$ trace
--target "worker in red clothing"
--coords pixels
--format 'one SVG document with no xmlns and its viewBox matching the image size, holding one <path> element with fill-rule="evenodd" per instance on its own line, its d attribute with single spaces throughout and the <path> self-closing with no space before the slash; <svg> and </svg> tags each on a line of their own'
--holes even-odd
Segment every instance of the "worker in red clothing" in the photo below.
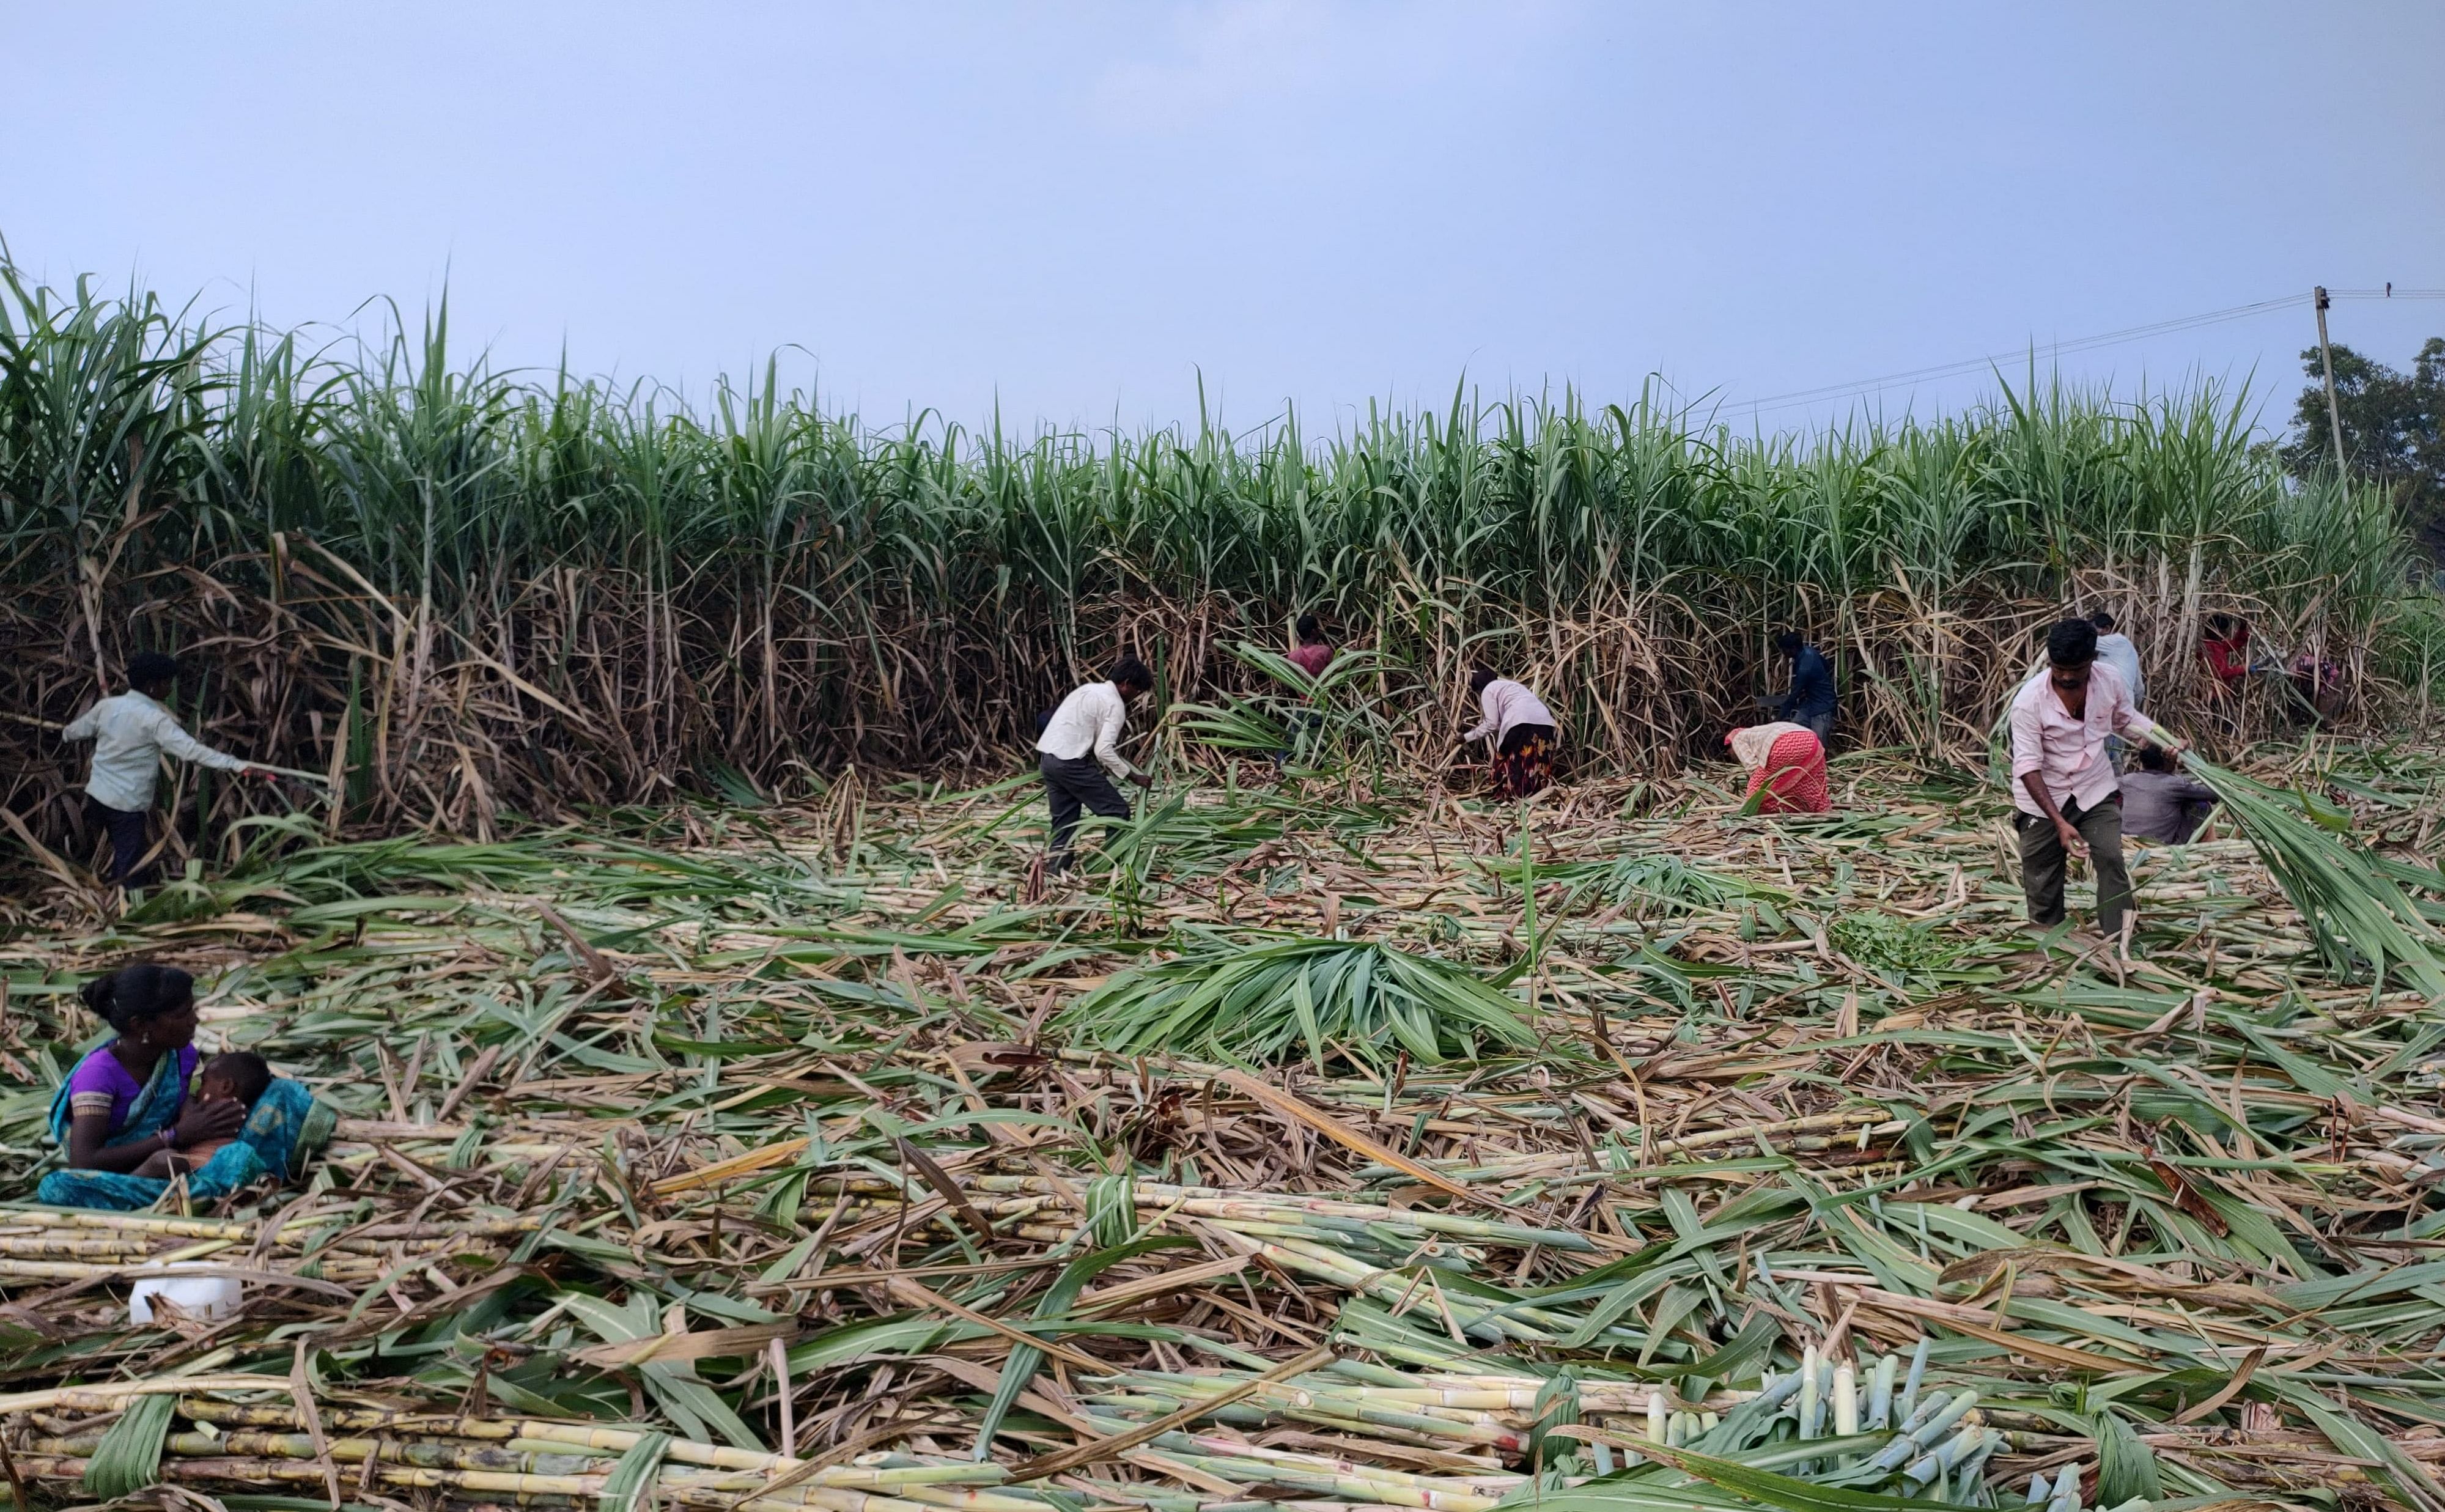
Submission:
<svg viewBox="0 0 2445 1512">
<path fill-rule="evenodd" d="M 1296 622 L 1297 644 L 1288 652 L 1288 659 L 1313 679 L 1320 678 L 1334 657 L 1335 649 L 1324 635 L 1318 617 L 1312 612 L 1301 614 Z"/>
<path fill-rule="evenodd" d="M 2208 616 L 2200 644 L 2200 654 L 2214 681 L 2215 691 L 2227 694 L 2238 693 L 2249 672 L 2250 631 L 2248 624 L 2232 614 L 2218 612 Z"/>
<path fill-rule="evenodd" d="M 1287 654 L 1287 659 L 1312 680 L 1321 679 L 1336 654 L 1336 649 L 1325 636 L 1318 617 L 1313 612 L 1299 614 L 1295 625 L 1296 644 Z M 1288 718 L 1289 745 L 1273 754 L 1275 768 L 1278 774 L 1302 746 L 1312 746 L 1321 721 L 1317 711 L 1313 706 L 1294 709 Z M 1308 752 L 1311 762 L 1315 752 Z"/>
</svg>

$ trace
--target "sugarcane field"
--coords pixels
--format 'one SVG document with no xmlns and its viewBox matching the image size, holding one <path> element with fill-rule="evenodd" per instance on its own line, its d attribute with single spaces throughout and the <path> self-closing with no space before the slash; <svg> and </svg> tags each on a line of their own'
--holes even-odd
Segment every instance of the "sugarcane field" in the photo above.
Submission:
<svg viewBox="0 0 2445 1512">
<path fill-rule="evenodd" d="M 0 4 L 0 1512 L 2445 1512 L 2445 327 L 2442 9 L 2407 0 L 2102 8 L 1179 0 L 847 4 L 49 7 Z"/>
<path fill-rule="evenodd" d="M 877 438 L 775 395 L 675 421 L 402 350 L 394 368 L 320 374 L 267 334 L 196 331 L 151 306 L 15 282 L 1 328 L 8 474 L 18 589 L 6 609 L 11 849 L 0 971 L 1 1472 L 20 1503 L 906 1509 L 1690 1507 L 2436 1505 L 2444 1453 L 2444 884 L 2445 751 L 2427 732 L 2439 607 L 2374 488 L 2286 482 L 2210 393 L 2131 408 L 2063 392 L 1860 444 L 1762 449 L 1640 413 L 1517 405 L 1389 423 L 1321 461 L 1297 440 Z M 2195 807 L 2176 841 L 2112 839 L 2031 812 L 2067 741 L 2108 729 L 2021 714 L 2076 695 L 2112 716 L 2135 828 L 2143 770 L 2177 745 Z M 2103 661 L 2094 607 L 2143 647 L 2152 724 Z M 2027 539 L 2094 542 L 2095 558 L 2033 569 Z M 2059 833 L 2047 920 L 2032 850 Z"/>
</svg>

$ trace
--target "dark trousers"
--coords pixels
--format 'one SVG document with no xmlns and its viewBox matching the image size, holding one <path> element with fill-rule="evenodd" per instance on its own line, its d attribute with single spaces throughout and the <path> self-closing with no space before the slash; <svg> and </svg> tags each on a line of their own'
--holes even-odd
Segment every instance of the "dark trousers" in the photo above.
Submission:
<svg viewBox="0 0 2445 1512">
<path fill-rule="evenodd" d="M 1046 754 L 1040 756 L 1039 768 L 1047 791 L 1052 821 L 1051 870 L 1065 870 L 1071 860 L 1073 838 L 1083 809 L 1109 819 L 1127 820 L 1131 816 L 1130 805 L 1113 787 L 1102 765 L 1090 754 L 1069 760 Z"/>
<path fill-rule="evenodd" d="M 1280 767 L 1297 755 L 1310 732 L 1321 728 L 1321 719 L 1318 711 L 1311 707 L 1293 709 L 1285 721 L 1289 744 L 1273 753 L 1274 765 Z M 1313 757 L 1314 752 L 1305 753 Z"/>
<path fill-rule="evenodd" d="M 2086 844 L 2098 878 L 2098 927 L 2107 937 L 2118 936 L 2133 897 L 2123 857 L 2120 795 L 2118 792 L 2088 811 L 2075 803 L 2063 804 L 2062 812 Z M 2016 811 L 2015 819 L 2025 891 L 2031 924 L 2049 928 L 2064 920 L 2065 852 L 2052 822 Z"/>
<path fill-rule="evenodd" d="M 138 869 L 149 847 L 149 812 L 116 810 L 88 795 L 86 812 L 88 820 L 104 830 L 110 838 L 113 854 L 111 880 L 121 888 L 143 886 L 149 878 L 149 871 L 140 874 Z"/>
<path fill-rule="evenodd" d="M 1834 722 L 1834 714 L 1830 709 L 1821 713 L 1797 715 L 1793 721 L 1809 730 L 1817 736 L 1821 747 L 1830 754 L 1830 744 Z"/>
</svg>

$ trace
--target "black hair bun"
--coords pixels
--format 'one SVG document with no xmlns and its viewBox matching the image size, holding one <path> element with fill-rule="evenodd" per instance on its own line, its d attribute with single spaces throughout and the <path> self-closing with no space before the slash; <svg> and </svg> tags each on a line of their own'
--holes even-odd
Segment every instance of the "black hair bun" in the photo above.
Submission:
<svg viewBox="0 0 2445 1512">
<path fill-rule="evenodd" d="M 182 1008 L 193 1002 L 193 977 L 182 968 L 138 961 L 94 980 L 80 987 L 80 996 L 86 1005 L 123 1034 L 133 1025 Z"/>
</svg>

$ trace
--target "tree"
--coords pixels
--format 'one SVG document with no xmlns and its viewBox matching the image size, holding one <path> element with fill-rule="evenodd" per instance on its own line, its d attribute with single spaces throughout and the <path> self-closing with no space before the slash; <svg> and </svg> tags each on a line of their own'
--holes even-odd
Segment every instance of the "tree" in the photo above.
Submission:
<svg viewBox="0 0 2445 1512">
<path fill-rule="evenodd" d="M 2342 433 L 2345 465 L 2351 475 L 2394 486 L 2409 522 L 2434 544 L 2445 542 L 2445 338 L 2431 338 L 2422 345 L 2409 375 L 2338 345 L 2332 347 L 2335 390 Z M 2294 475 L 2306 477 L 2332 467 L 2332 435 L 2318 348 L 2302 352 L 2305 370 L 2313 382 L 2302 393 L 2293 419 L 2295 438 L 2280 450 Z"/>
</svg>

